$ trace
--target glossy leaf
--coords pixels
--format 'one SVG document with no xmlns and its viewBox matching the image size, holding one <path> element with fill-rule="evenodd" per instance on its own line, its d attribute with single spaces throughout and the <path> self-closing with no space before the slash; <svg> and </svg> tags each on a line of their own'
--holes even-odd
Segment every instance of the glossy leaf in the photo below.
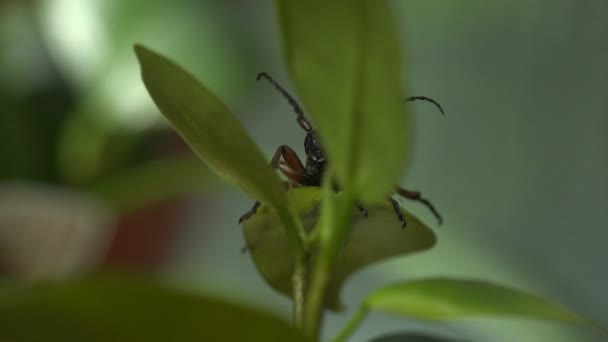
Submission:
<svg viewBox="0 0 608 342">
<path fill-rule="evenodd" d="M 519 290 L 482 281 L 470 280 L 460 280 L 444 278 L 439 278 L 400 283 L 385 287 L 374 292 L 364 301 L 364 307 L 371 309 L 403 316 L 408 318 L 440 321 L 473 317 L 500 317 L 519 316 L 560 321 L 592 326 L 598 328 L 606 333 L 605 330 L 573 313 L 538 296 Z"/>
<path fill-rule="evenodd" d="M 191 75 L 168 59 L 140 45 L 135 45 L 135 51 L 140 63 L 143 81 L 148 91 L 159 109 L 196 153 L 220 176 L 227 181 L 239 186 L 252 197 L 277 207 L 285 207 L 286 197 L 279 179 L 247 133 L 225 105 Z"/>
<path fill-rule="evenodd" d="M 366 220 L 358 210 L 353 210 L 353 224 L 344 249 L 337 263 L 328 287 L 326 306 L 337 311 L 341 308 L 339 292 L 346 279 L 355 272 L 372 263 L 397 256 L 430 249 L 436 242 L 434 233 L 416 217 L 404 210 L 409 225 L 401 230 L 401 225 L 388 201 L 385 205 L 367 208 L 370 215 Z M 273 209 L 264 205 L 259 208 L 258 213 L 242 224 L 249 251 L 259 272 L 270 286 L 287 296 L 291 296 L 291 278 L 293 267 L 293 260 L 284 257 L 289 251 L 289 246 L 279 220 Z M 296 207 L 307 230 L 311 232 L 318 219 L 319 214 L 318 205 L 321 198 L 321 189 L 313 186 L 303 188 L 295 188 L 289 191 L 290 200 Z M 334 196 L 341 196 L 340 192 Z"/>
<path fill-rule="evenodd" d="M 406 109 L 402 103 L 403 93 L 401 87 L 401 61 L 397 35 L 389 7 L 385 1 L 356 1 L 348 0 L 326 1 L 319 0 L 305 1 L 276 0 L 282 33 L 284 53 L 290 74 L 306 108 L 318 126 L 323 142 L 342 188 L 354 188 L 357 198 L 366 201 L 381 201 L 399 178 L 406 157 L 407 147 L 407 122 Z"/>
<path fill-rule="evenodd" d="M 133 279 L 109 278 L 98 278 L 62 283 L 50 283 L 25 287 L 4 284 L 0 289 L 0 339 L 11 341 L 191 341 L 304 341 L 302 337 L 285 322 L 268 314 L 257 312 L 248 308 L 214 299 L 186 293 L 155 283 Z"/>
</svg>

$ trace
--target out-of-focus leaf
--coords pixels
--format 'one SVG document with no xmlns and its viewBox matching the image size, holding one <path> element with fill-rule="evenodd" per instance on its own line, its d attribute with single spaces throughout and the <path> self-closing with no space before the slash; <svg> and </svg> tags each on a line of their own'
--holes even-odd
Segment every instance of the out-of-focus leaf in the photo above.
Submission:
<svg viewBox="0 0 608 342">
<path fill-rule="evenodd" d="M 420 333 L 405 332 L 401 333 L 397 333 L 387 334 L 374 338 L 368 342 L 465 342 L 466 340 L 462 339 L 458 339 L 454 338 L 435 335 L 431 335 L 426 333 Z"/>
<path fill-rule="evenodd" d="M 218 178 L 211 174 L 208 168 L 196 158 L 166 158 L 152 161 L 138 165 L 128 169 L 122 170 L 95 182 L 89 188 L 96 193 L 118 211 L 122 213 L 131 211 L 145 206 L 149 204 L 184 194 L 195 192 L 205 188 L 210 188 L 218 183 Z"/>
<path fill-rule="evenodd" d="M 381 201 L 398 179 L 406 157 L 407 141 L 407 116 L 401 100 L 403 96 L 401 85 L 401 63 L 397 35 L 389 8 L 385 1 L 356 1 L 348 0 L 326 1 L 321 0 L 303 1 L 276 0 L 282 32 L 284 52 L 290 74 L 310 114 L 319 127 L 320 134 L 341 186 L 346 189 L 354 187 L 358 198 L 365 201 Z"/>
<path fill-rule="evenodd" d="M 358 210 L 353 210 L 353 223 L 344 249 L 338 260 L 327 290 L 325 306 L 338 311 L 341 307 L 339 292 L 342 285 L 351 274 L 372 263 L 396 256 L 403 255 L 428 249 L 434 245 L 436 240 L 433 232 L 417 218 L 403 209 L 408 223 L 406 229 L 401 229 L 401 224 L 389 203 L 384 205 L 368 207 L 369 215 L 366 220 Z M 268 284 L 281 293 L 291 296 L 291 279 L 293 268 L 293 260 L 285 257 L 289 251 L 289 246 L 279 219 L 273 210 L 267 206 L 261 206 L 256 214 L 244 223 L 243 228 L 248 247 L 258 270 Z M 319 214 L 317 205 L 322 197 L 320 188 L 314 187 L 293 188 L 289 192 L 290 200 L 296 207 L 307 230 L 311 231 L 317 222 Z M 336 196 L 342 196 L 339 192 Z"/>
<path fill-rule="evenodd" d="M 370 309 L 404 316 L 408 318 L 439 321 L 472 317 L 500 317 L 519 316 L 560 321 L 592 326 L 607 333 L 606 329 L 600 327 L 561 307 L 535 295 L 519 290 L 482 281 L 441 278 L 400 283 L 388 286 L 373 292 L 364 302 L 364 307 Z"/>
<path fill-rule="evenodd" d="M 26 287 L 5 284 L 0 287 L 0 339 L 11 341 L 190 341 L 303 341 L 302 337 L 285 322 L 268 314 L 261 313 L 248 308 L 214 299 L 185 293 L 151 282 L 133 279 L 110 277 L 59 283 L 49 283 Z"/>
<path fill-rule="evenodd" d="M 225 105 L 190 74 L 166 58 L 140 45 L 136 45 L 135 50 L 140 63 L 144 83 L 155 103 L 163 114 L 198 155 L 219 175 L 227 181 L 241 187 L 250 196 L 279 208 L 286 208 L 286 196 L 278 177 L 266 161 L 254 142 Z"/>
</svg>

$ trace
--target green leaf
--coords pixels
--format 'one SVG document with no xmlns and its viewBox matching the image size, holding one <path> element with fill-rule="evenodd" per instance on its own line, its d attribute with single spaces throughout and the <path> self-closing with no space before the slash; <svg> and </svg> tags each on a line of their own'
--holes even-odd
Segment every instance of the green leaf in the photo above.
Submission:
<svg viewBox="0 0 608 342">
<path fill-rule="evenodd" d="M 210 168 L 227 181 L 241 187 L 250 196 L 276 208 L 286 228 L 285 232 L 292 243 L 291 253 L 300 258 L 303 254 L 305 237 L 302 229 L 287 201 L 284 189 L 277 175 L 268 164 L 254 142 L 225 105 L 190 74 L 166 58 L 140 45 L 135 45 L 135 51 L 140 62 L 143 81 L 151 96 L 162 113 L 173 125 L 178 132 L 199 156 L 207 163 Z"/>
<path fill-rule="evenodd" d="M 354 188 L 357 198 L 366 201 L 381 201 L 399 178 L 406 157 L 407 147 L 407 116 L 402 102 L 403 94 L 401 87 L 401 60 L 397 35 L 389 8 L 385 1 L 344 0 L 330 1 L 317 0 L 307 1 L 295 1 L 277 0 L 277 4 L 285 57 L 290 74 L 304 103 L 318 127 L 323 142 L 342 188 Z"/>
<path fill-rule="evenodd" d="M 186 293 L 155 283 L 132 278 L 105 277 L 60 283 L 49 283 L 26 287 L 4 284 L 0 289 L 0 339 L 10 341 L 182 341 L 303 341 L 302 337 L 285 322 L 268 314 L 258 312 L 249 308 L 215 299 Z"/>
<path fill-rule="evenodd" d="M 266 161 L 254 142 L 225 105 L 212 93 L 187 72 L 166 58 L 140 45 L 136 45 L 135 50 L 141 66 L 142 78 L 147 89 L 159 109 L 196 153 L 208 164 L 210 168 L 227 181 L 240 187 L 252 197 L 280 208 L 286 207 L 286 196 L 279 178 Z"/>
<path fill-rule="evenodd" d="M 368 265 L 392 257 L 430 249 L 436 242 L 434 233 L 416 217 L 403 209 L 408 225 L 403 230 L 391 206 L 388 202 L 383 205 L 368 208 L 369 215 L 366 220 L 358 210 L 353 210 L 353 223 L 344 249 L 338 260 L 328 287 L 325 306 L 338 311 L 341 307 L 339 293 L 343 284 L 350 275 Z M 290 297 L 292 289 L 290 285 L 294 265 L 292 260 L 284 257 L 289 251 L 289 244 L 283 232 L 280 221 L 272 208 L 262 205 L 257 213 L 243 224 L 244 233 L 249 251 L 259 272 L 268 284 L 278 291 Z M 295 205 L 307 231 L 312 231 L 319 217 L 318 205 L 322 196 L 320 187 L 302 187 L 289 190 L 289 201 Z M 339 192 L 336 197 L 342 196 Z"/>
<path fill-rule="evenodd" d="M 440 321 L 473 317 L 502 317 L 517 316 L 560 321 L 592 326 L 607 334 L 607 330 L 565 309 L 538 296 L 519 290 L 482 281 L 436 278 L 395 284 L 380 289 L 371 294 L 364 302 L 363 307 L 416 319 Z"/>
</svg>

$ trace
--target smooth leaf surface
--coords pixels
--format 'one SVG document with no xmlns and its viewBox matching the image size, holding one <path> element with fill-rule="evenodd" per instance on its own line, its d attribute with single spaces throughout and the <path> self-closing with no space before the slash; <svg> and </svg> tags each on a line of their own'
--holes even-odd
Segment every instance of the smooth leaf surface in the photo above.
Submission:
<svg viewBox="0 0 608 342">
<path fill-rule="evenodd" d="M 385 287 L 374 292 L 364 301 L 364 306 L 371 309 L 403 316 L 409 318 L 440 321 L 473 317 L 500 317 L 519 316 L 560 321 L 592 326 L 598 328 L 606 333 L 605 330 L 567 310 L 540 297 L 523 291 L 482 281 L 470 280 L 460 280 L 444 278 L 439 278 L 400 283 Z"/>
<path fill-rule="evenodd" d="M 434 233 L 416 217 L 403 209 L 409 226 L 401 230 L 401 225 L 388 201 L 384 206 L 368 207 L 369 216 L 366 220 L 358 210 L 353 210 L 353 224 L 345 247 L 340 256 L 329 284 L 325 306 L 335 310 L 341 309 L 339 292 L 346 279 L 355 272 L 372 263 L 397 256 L 425 250 L 430 248 L 437 242 Z M 268 284 L 281 293 L 291 296 L 291 277 L 294 265 L 291 259 L 285 257 L 289 251 L 289 245 L 278 217 L 271 207 L 262 205 L 255 216 L 244 222 L 243 229 L 249 251 L 259 272 Z M 289 192 L 290 201 L 295 205 L 307 231 L 312 231 L 319 217 L 318 204 L 322 197 L 320 188 L 314 187 L 293 188 Z"/>
<path fill-rule="evenodd" d="M 214 299 L 185 293 L 165 286 L 142 280 L 114 278 L 98 278 L 62 283 L 50 283 L 27 287 L 19 287 L 13 284 L 0 286 L 0 340 L 12 341 L 168 341 L 304 341 L 302 337 L 285 322 L 268 314 L 257 312 L 248 308 Z"/>
<path fill-rule="evenodd" d="M 211 92 L 187 72 L 168 59 L 140 45 L 135 45 L 135 51 L 140 63 L 143 81 L 148 91 L 161 112 L 172 124 L 178 132 L 192 148 L 216 173 L 227 181 L 241 187 L 250 196 L 277 207 L 286 207 L 286 196 L 279 179 L 247 133 L 225 105 Z"/>
<path fill-rule="evenodd" d="M 385 1 L 342 0 L 332 1 L 315 0 L 309 1 L 296 1 L 276 0 L 277 5 L 285 57 L 290 75 L 305 105 L 318 127 L 323 142 L 342 188 L 354 188 L 357 198 L 364 201 L 381 201 L 398 179 L 406 157 L 407 147 L 407 120 L 406 109 L 401 102 L 403 95 L 401 87 L 401 60 L 397 35 L 389 8 Z"/>
</svg>

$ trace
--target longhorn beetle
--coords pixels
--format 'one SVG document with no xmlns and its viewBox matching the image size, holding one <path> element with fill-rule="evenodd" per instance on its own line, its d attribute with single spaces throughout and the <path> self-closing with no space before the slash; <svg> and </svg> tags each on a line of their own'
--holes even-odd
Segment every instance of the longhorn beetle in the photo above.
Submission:
<svg viewBox="0 0 608 342">
<path fill-rule="evenodd" d="M 327 160 L 316 131 L 304 115 L 303 111 L 295 99 L 277 82 L 265 72 L 261 72 L 255 80 L 266 79 L 285 98 L 292 107 L 297 116 L 296 120 L 299 125 L 306 133 L 304 144 L 307 162 L 303 164 L 293 149 L 286 145 L 281 145 L 276 151 L 270 163 L 273 169 L 281 171 L 289 180 L 285 183 L 287 187 L 302 186 L 321 186 L 321 182 L 326 166 Z M 429 209 L 441 224 L 442 218 L 430 201 L 422 197 L 420 192 L 405 189 L 395 185 L 394 193 L 408 199 L 420 202 Z M 388 197 L 399 220 L 402 224 L 403 229 L 406 225 L 406 220 L 396 200 L 390 194 Z M 444 116 L 445 114 L 440 104 L 433 99 L 423 96 L 406 97 L 405 102 L 420 100 L 430 102 L 436 106 Z M 261 203 L 257 200 L 251 209 L 240 217 L 239 224 L 254 215 Z M 367 210 L 358 203 L 358 208 L 366 219 L 368 215 Z"/>
</svg>

